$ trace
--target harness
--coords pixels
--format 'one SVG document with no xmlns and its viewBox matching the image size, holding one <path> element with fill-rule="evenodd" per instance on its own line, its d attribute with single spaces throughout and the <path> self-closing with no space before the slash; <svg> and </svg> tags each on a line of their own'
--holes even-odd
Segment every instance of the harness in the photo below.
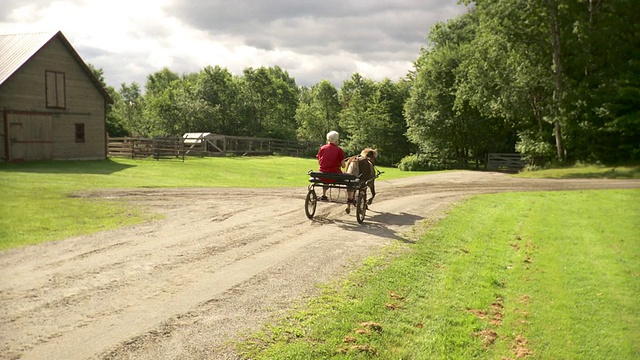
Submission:
<svg viewBox="0 0 640 360">
<path fill-rule="evenodd" d="M 355 155 L 357 156 L 350 157 L 347 166 L 347 173 L 349 173 L 358 176 L 362 174 L 360 170 L 360 162 L 363 161 L 367 161 L 368 165 L 370 166 L 371 172 L 370 172 L 373 177 L 374 173 L 374 168 L 373 164 L 370 159 L 364 156 L 360 155 Z M 363 180 L 367 180 L 369 179 L 365 179 Z"/>
</svg>

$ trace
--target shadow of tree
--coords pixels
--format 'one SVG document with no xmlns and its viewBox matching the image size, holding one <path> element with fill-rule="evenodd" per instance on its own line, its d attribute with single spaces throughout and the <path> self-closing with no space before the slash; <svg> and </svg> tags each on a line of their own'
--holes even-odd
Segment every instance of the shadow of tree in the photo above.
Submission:
<svg viewBox="0 0 640 360">
<path fill-rule="evenodd" d="M 602 178 L 611 179 L 629 179 L 640 178 L 640 167 L 636 167 L 628 170 L 613 168 L 607 171 L 603 172 L 591 172 L 585 173 L 567 174 L 561 177 L 563 178 L 572 179 L 578 179 L 582 178 L 591 179 L 598 179 Z"/>
<path fill-rule="evenodd" d="M 45 161 L 39 161 L 16 163 L 0 163 L 0 172 L 40 173 L 61 174 L 90 174 L 107 175 L 136 166 L 137 165 L 131 165 L 118 163 L 106 158 L 105 160 L 85 160 Z"/>
</svg>

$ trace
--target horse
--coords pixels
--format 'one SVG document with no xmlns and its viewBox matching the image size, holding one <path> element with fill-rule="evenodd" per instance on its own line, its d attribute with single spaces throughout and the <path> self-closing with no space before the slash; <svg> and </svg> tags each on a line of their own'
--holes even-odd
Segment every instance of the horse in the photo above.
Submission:
<svg viewBox="0 0 640 360">
<path fill-rule="evenodd" d="M 370 206 L 376 194 L 375 191 L 375 161 L 378 155 L 376 149 L 366 148 L 358 155 L 350 157 L 346 161 L 346 169 L 345 173 L 351 174 L 360 177 L 360 182 L 366 182 L 369 180 L 368 186 L 371 192 L 371 196 L 366 204 Z M 347 206 L 345 210 L 348 214 L 350 211 L 350 206 L 356 203 L 354 198 L 355 194 L 355 190 L 347 190 L 348 197 Z"/>
</svg>

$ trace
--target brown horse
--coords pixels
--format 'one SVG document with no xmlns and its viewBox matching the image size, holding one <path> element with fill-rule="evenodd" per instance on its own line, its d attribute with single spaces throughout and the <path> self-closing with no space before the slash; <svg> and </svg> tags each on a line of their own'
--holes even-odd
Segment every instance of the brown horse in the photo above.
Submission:
<svg viewBox="0 0 640 360">
<path fill-rule="evenodd" d="M 358 155 L 349 157 L 346 162 L 346 170 L 345 172 L 356 176 L 360 176 L 360 181 L 365 182 L 369 180 L 368 186 L 371 192 L 371 196 L 368 201 L 367 205 L 371 204 L 375 195 L 375 162 L 377 155 L 377 149 L 366 148 Z M 346 212 L 350 213 L 350 205 L 355 205 L 355 190 L 347 190 L 348 198 Z"/>
</svg>

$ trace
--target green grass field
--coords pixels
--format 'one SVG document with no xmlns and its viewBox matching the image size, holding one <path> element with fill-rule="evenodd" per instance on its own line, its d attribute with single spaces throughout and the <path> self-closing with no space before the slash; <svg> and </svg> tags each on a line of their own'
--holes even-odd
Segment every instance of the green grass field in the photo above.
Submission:
<svg viewBox="0 0 640 360">
<path fill-rule="evenodd" d="M 640 190 L 614 190 L 537 193 L 511 193 L 478 196 L 457 207 L 411 248 L 390 248 L 387 253 L 368 259 L 361 268 L 346 278 L 327 286 L 321 295 L 280 321 L 272 324 L 238 347 L 248 359 L 472 359 L 514 359 L 523 357 L 537 359 L 640 359 L 640 258 Z"/>
</svg>

